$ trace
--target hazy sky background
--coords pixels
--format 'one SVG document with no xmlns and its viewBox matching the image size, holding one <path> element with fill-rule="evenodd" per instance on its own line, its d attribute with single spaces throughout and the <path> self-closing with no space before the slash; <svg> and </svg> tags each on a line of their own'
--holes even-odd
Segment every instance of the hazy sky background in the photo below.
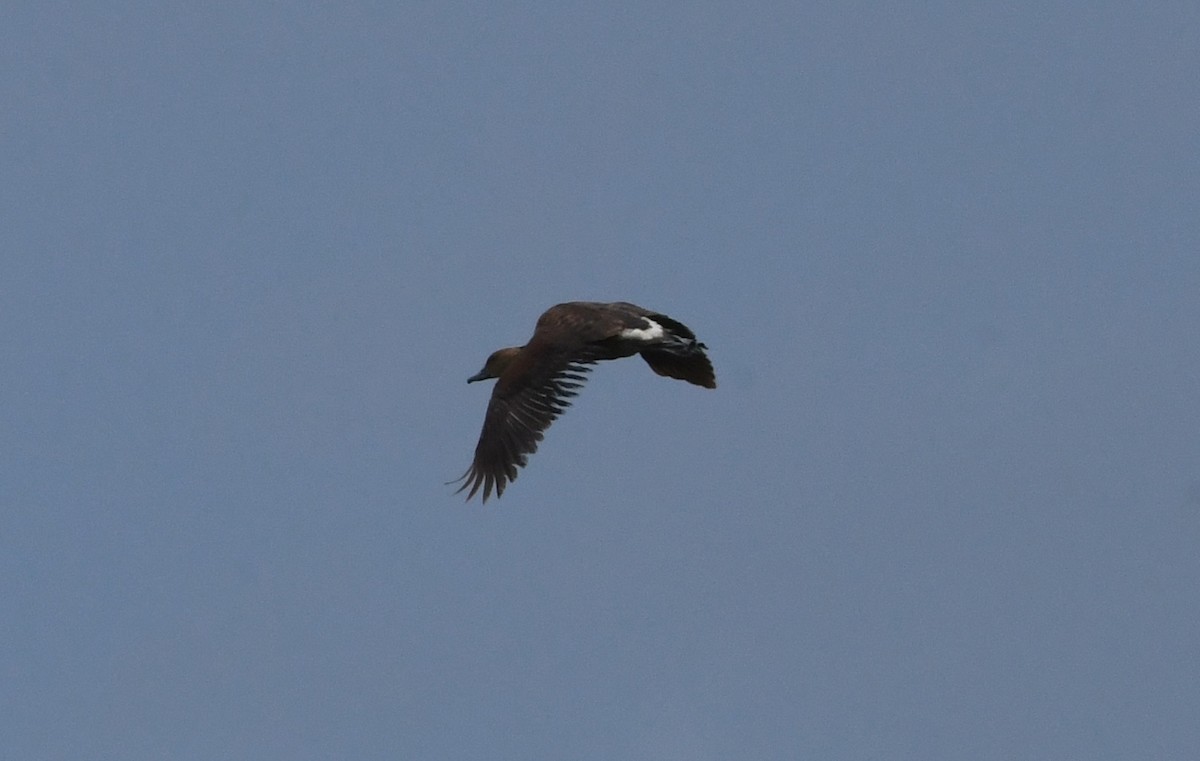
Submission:
<svg viewBox="0 0 1200 761">
<path fill-rule="evenodd" d="M 1200 5 L 1193 3 L 509 3 L 16 3 L 0 15 L 0 757 L 14 759 L 948 759 L 1200 759 Z M 443 484 L 468 466 L 491 387 L 465 384 L 493 348 L 524 342 L 545 307 L 570 299 L 631 300 L 684 321 L 709 345 L 721 387 L 712 392 L 656 377 L 638 360 L 604 364 L 501 501 L 466 505 Z"/>
</svg>

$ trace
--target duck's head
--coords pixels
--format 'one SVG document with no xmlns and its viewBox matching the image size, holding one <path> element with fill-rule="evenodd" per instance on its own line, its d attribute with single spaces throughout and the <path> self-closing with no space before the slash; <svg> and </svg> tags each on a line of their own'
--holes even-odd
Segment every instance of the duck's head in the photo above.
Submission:
<svg viewBox="0 0 1200 761">
<path fill-rule="evenodd" d="M 466 382 L 470 383 L 499 377 L 508 367 L 524 347 L 506 347 L 493 352 L 487 359 L 481 371 L 475 375 L 468 378 Z"/>
</svg>

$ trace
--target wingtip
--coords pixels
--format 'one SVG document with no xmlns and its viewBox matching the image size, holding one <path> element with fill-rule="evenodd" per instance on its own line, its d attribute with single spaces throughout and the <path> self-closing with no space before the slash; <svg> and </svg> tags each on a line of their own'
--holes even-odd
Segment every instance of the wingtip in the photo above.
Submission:
<svg viewBox="0 0 1200 761">
<path fill-rule="evenodd" d="M 456 479 L 443 483 L 448 486 L 456 484 L 460 484 L 453 494 L 459 494 L 469 489 L 463 503 L 470 502 L 482 489 L 481 504 L 485 504 L 494 492 L 497 499 L 501 497 L 506 485 L 503 480 L 490 477 L 486 474 L 477 473 L 473 465 L 463 475 Z"/>
</svg>

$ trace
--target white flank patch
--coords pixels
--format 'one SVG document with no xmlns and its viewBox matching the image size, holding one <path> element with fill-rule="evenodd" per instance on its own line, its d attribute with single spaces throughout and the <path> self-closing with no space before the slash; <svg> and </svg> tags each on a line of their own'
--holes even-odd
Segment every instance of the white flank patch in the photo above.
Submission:
<svg viewBox="0 0 1200 761">
<path fill-rule="evenodd" d="M 648 318 L 644 318 L 648 322 L 650 327 L 639 329 L 624 329 L 619 333 L 620 337 L 630 339 L 644 341 L 655 341 L 663 338 L 665 334 L 664 328 L 659 324 Z"/>
</svg>

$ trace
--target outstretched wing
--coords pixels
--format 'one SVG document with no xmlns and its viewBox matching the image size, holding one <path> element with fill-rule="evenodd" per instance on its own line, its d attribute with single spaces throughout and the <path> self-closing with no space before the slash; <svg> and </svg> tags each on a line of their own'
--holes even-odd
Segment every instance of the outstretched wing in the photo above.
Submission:
<svg viewBox="0 0 1200 761">
<path fill-rule="evenodd" d="M 569 406 L 583 384 L 594 359 L 588 356 L 541 356 L 535 365 L 526 359 L 535 355 L 531 352 L 513 362 L 523 364 L 506 372 L 494 387 L 472 464 L 459 480 L 462 484 L 456 493 L 469 489 L 468 501 L 482 488 L 485 503 L 495 489 L 496 496 L 501 495 L 509 482 L 515 480 L 519 468 L 525 466 L 529 455 L 535 452 L 545 430 Z"/>
</svg>

